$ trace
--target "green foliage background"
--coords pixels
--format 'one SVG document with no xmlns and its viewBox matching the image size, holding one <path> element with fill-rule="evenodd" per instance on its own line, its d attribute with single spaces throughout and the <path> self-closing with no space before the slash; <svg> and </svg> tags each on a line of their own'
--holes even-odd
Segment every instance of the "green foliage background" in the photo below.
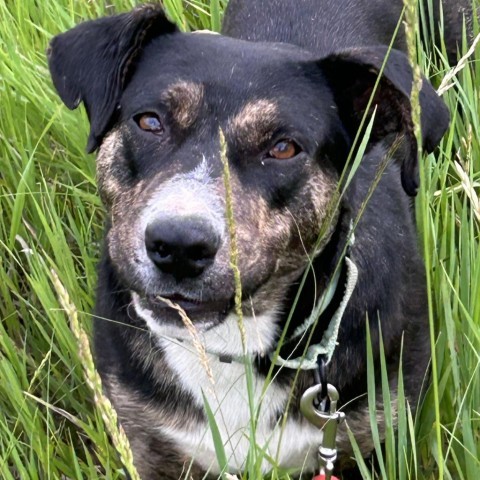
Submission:
<svg viewBox="0 0 480 480">
<path fill-rule="evenodd" d="M 54 93 L 46 65 L 45 51 L 50 37 L 85 19 L 131 8 L 136 2 L 125 0 L 86 2 L 59 0 L 49 2 L 0 0 L 0 216 L 0 468 L 1 479 L 126 478 L 83 376 L 77 345 L 52 284 L 52 270 L 56 272 L 79 312 L 81 323 L 89 330 L 96 276 L 95 265 L 99 255 L 104 212 L 96 194 L 94 158 L 85 154 L 88 121 L 83 110 L 69 112 Z M 423 159 L 423 188 L 417 204 L 419 229 L 431 286 L 431 304 L 434 351 L 433 384 L 415 420 L 406 412 L 401 428 L 405 438 L 387 449 L 384 460 L 390 478 L 445 478 L 472 479 L 480 477 L 480 258 L 479 253 L 480 207 L 478 196 L 480 189 L 480 53 L 469 56 L 466 67 L 452 78 L 453 87 L 443 95 L 453 114 L 452 124 L 436 154 Z M 183 29 L 211 28 L 218 31 L 225 2 L 217 0 L 164 0 L 165 8 Z M 419 62 L 437 85 L 450 70 L 439 51 L 418 51 Z"/>
</svg>

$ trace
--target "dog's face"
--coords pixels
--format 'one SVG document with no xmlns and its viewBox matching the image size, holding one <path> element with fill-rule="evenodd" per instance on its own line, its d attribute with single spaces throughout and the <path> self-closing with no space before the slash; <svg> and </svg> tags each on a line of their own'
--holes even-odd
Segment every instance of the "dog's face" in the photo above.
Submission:
<svg viewBox="0 0 480 480">
<path fill-rule="evenodd" d="M 335 213 L 331 209 L 348 149 L 367 104 L 385 50 L 359 51 L 318 60 L 296 47 L 271 44 L 255 44 L 214 35 L 177 33 L 158 8 L 144 8 L 128 14 L 87 23 L 55 39 L 49 57 L 54 82 L 67 105 L 74 108 L 83 99 L 91 120 L 90 150 L 98 148 L 98 185 L 110 219 L 106 243 L 108 254 L 125 288 L 132 291 L 135 308 L 161 322 L 180 322 L 178 314 L 158 298 L 168 298 L 183 307 L 192 321 L 205 328 L 222 321 L 233 308 L 234 288 L 226 207 L 220 132 L 224 135 L 229 165 L 245 314 L 258 315 L 278 310 L 287 289 L 307 267 L 309 255 L 326 243 L 335 225 Z M 392 66 L 378 92 L 377 123 L 371 137 L 376 143 L 403 136 L 402 181 L 407 191 L 416 189 L 415 143 L 411 134 L 408 94 L 410 77 L 404 70 L 406 59 L 397 54 L 403 63 L 397 74 Z M 429 127 L 423 131 L 426 142 L 435 144 L 440 133 Z M 444 108 L 440 102 L 432 107 L 432 117 Z"/>
<path fill-rule="evenodd" d="M 135 301 L 162 319 L 179 319 L 178 315 L 156 297 L 169 298 L 182 306 L 194 322 L 219 322 L 233 306 L 234 284 L 230 261 L 230 238 L 226 218 L 225 191 L 219 132 L 225 133 L 238 247 L 238 261 L 242 279 L 245 313 L 260 315 L 279 308 L 279 302 L 288 287 L 302 272 L 319 234 L 337 184 L 337 175 L 330 154 L 342 158 L 346 151 L 346 139 L 334 151 L 331 139 L 341 140 L 341 124 L 334 108 L 334 101 L 320 78 L 314 79 L 310 70 L 301 64 L 301 54 L 289 48 L 272 48 L 208 34 L 194 35 L 173 34 L 169 37 L 155 40 L 144 51 L 133 76 L 121 98 L 118 120 L 99 148 L 98 163 L 99 189 L 111 216 L 111 226 L 107 238 L 108 252 L 125 285 L 136 293 Z"/>
</svg>

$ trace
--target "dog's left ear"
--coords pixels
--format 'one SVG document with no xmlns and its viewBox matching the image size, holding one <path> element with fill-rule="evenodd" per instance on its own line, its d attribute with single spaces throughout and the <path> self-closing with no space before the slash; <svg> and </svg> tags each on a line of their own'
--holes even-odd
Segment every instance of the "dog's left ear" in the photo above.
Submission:
<svg viewBox="0 0 480 480">
<path fill-rule="evenodd" d="M 391 49 L 372 104 L 377 106 L 376 116 L 371 136 L 372 141 L 379 140 L 389 134 L 403 134 L 410 143 L 410 149 L 401 166 L 402 185 L 407 194 L 414 196 L 419 186 L 418 170 L 417 147 L 413 132 L 411 116 L 410 95 L 413 77 L 407 56 L 398 51 Z M 333 92 L 341 119 L 351 135 L 355 135 L 367 105 L 388 50 L 386 47 L 362 47 L 335 53 L 319 61 L 319 66 L 326 77 Z M 424 78 L 420 94 L 422 141 L 424 149 L 430 153 L 439 143 L 449 124 L 449 113 L 444 103 L 438 96 L 429 82 Z"/>
<path fill-rule="evenodd" d="M 123 90 L 133 67 L 135 59 L 147 43 L 155 37 L 177 31 L 176 26 L 167 19 L 163 10 L 159 5 L 145 5 L 130 12 L 85 22 L 68 31 L 53 38 L 47 51 L 49 66 L 54 85 L 64 103 L 71 109 L 75 109 L 83 100 L 90 122 L 90 133 L 87 148 L 89 153 L 97 149 L 109 126 Z"/>
</svg>

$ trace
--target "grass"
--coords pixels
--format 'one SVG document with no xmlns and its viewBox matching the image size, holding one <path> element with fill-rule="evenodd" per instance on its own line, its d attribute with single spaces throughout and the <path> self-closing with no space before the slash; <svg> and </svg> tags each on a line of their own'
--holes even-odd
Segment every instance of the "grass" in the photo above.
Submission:
<svg viewBox="0 0 480 480">
<path fill-rule="evenodd" d="M 89 332 L 96 280 L 95 265 L 98 260 L 104 214 L 96 193 L 94 157 L 85 155 L 87 123 L 84 111 L 70 112 L 62 105 L 53 90 L 46 65 L 45 51 L 49 38 L 84 19 L 130 8 L 135 2 L 126 0 L 79 2 L 64 0 L 49 2 L 0 0 L 0 215 L 0 383 L 0 475 L 1 479 L 126 478 L 103 416 L 85 379 L 78 344 L 55 287 L 55 278 L 66 289 L 81 326 Z M 418 224 L 430 286 L 433 384 L 414 418 L 400 400 L 398 415 L 401 430 L 397 441 L 390 430 L 379 470 L 383 478 L 472 479 L 480 476 L 480 199 L 480 53 L 470 55 L 464 68 L 449 80 L 454 85 L 442 95 L 453 113 L 451 126 L 435 155 L 430 155 L 422 160 L 422 186 L 417 202 Z M 170 15 L 183 29 L 212 28 L 218 30 L 225 1 L 164 0 Z M 438 86 L 451 69 L 437 49 L 418 50 L 418 62 Z M 365 479 L 373 474 L 363 465 Z M 389 392 L 384 392 L 386 406 Z"/>
</svg>

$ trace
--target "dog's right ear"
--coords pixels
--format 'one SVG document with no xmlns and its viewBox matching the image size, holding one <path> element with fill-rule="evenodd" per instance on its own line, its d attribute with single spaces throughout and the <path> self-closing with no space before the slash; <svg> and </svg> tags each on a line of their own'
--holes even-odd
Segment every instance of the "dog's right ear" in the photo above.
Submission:
<svg viewBox="0 0 480 480">
<path fill-rule="evenodd" d="M 112 16 L 83 23 L 68 31 L 53 38 L 47 52 L 49 66 L 54 85 L 64 103 L 71 109 L 75 109 L 83 100 L 90 122 L 90 133 L 86 150 L 90 153 L 97 149 L 109 127 L 114 113 L 132 70 L 135 59 L 147 43 L 155 37 L 177 31 L 176 26 L 167 19 L 162 8 L 157 5 L 147 5 L 135 9 L 129 13 Z"/>
</svg>

